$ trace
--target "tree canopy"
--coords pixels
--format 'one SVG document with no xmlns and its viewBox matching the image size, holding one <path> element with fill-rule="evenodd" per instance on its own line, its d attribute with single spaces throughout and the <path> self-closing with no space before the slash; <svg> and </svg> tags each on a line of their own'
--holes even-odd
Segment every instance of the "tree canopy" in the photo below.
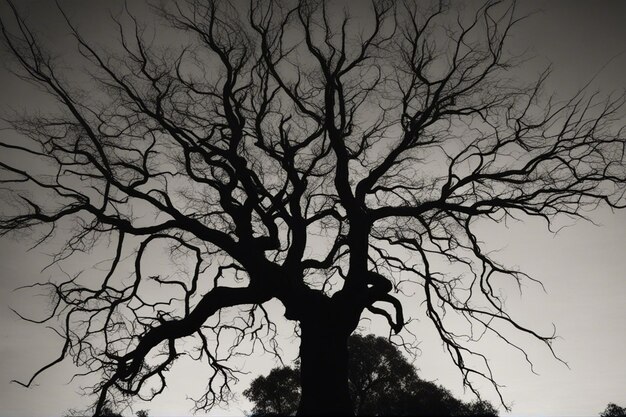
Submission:
<svg viewBox="0 0 626 417">
<path fill-rule="evenodd" d="M 505 310 L 504 284 L 534 281 L 518 268 L 502 264 L 481 238 L 480 225 L 537 216 L 551 229 L 559 218 L 582 218 L 599 205 L 623 209 L 626 180 L 625 143 L 621 121 L 625 96 L 578 93 L 560 100 L 545 92 L 548 69 L 532 81 L 520 79 L 513 72 L 524 61 L 506 51 L 508 35 L 520 21 L 514 3 L 493 1 L 458 11 L 445 2 L 375 0 L 353 6 L 315 0 L 181 1 L 115 15 L 111 23 L 118 35 L 97 43 L 59 6 L 76 48 L 70 66 L 51 51 L 12 1 L 6 0 L 8 13 L 0 22 L 5 51 L 13 58 L 13 71 L 20 80 L 36 85 L 50 104 L 37 107 L 38 97 L 27 110 L 6 117 L 13 135 L 4 134 L 0 143 L 1 235 L 25 233 L 37 244 L 65 238 L 50 262 L 59 266 L 99 257 L 96 267 L 39 283 L 51 293 L 51 309 L 45 318 L 21 317 L 53 327 L 63 341 L 58 356 L 20 384 L 31 386 L 39 374 L 62 361 L 73 360 L 81 374 L 97 374 L 100 380 L 88 389 L 95 397 L 97 415 L 112 395 L 150 399 L 164 391 L 169 370 L 183 354 L 203 362 L 211 371 L 205 391 L 195 400 L 196 409 L 207 409 L 230 399 L 238 357 L 260 348 L 278 356 L 276 314 L 266 308 L 275 299 L 300 338 L 301 382 L 300 414 L 347 414 L 353 411 L 349 390 L 347 341 L 363 316 L 381 316 L 398 337 L 409 337 L 408 318 L 421 313 L 431 322 L 466 386 L 476 392 L 476 381 L 485 380 L 500 392 L 485 353 L 474 342 L 487 334 L 527 358 L 521 336 L 540 341 L 552 353 L 555 334 L 535 331 Z"/>
<path fill-rule="evenodd" d="M 246 398 L 254 403 L 254 407 L 252 411 L 252 415 L 257 416 L 269 415 L 273 414 L 278 415 L 293 415 L 297 412 L 300 396 L 299 369 L 294 369 L 288 366 L 272 369 L 267 376 L 260 376 L 254 379 L 248 388 L 243 393 Z"/>
<path fill-rule="evenodd" d="M 601 414 L 600 412 L 600 417 L 626 417 L 626 409 L 625 407 L 621 407 L 614 403 L 609 403 L 606 408 Z"/>
<path fill-rule="evenodd" d="M 498 412 L 490 403 L 483 401 L 465 403 L 457 399 L 446 389 L 434 383 L 419 378 L 415 368 L 401 353 L 399 349 L 383 337 L 365 336 L 354 334 L 349 338 L 349 379 L 351 396 L 355 405 L 355 415 L 458 416 L 497 416 Z M 254 405 L 252 416 L 285 415 L 294 415 L 298 408 L 300 395 L 299 368 L 284 366 L 271 370 L 267 376 L 260 376 L 254 379 L 244 394 Z"/>
<path fill-rule="evenodd" d="M 107 403 L 102 407 L 100 412 L 95 417 L 124 417 L 122 413 L 115 410 L 115 406 Z M 80 410 L 70 409 L 63 417 L 81 417 L 85 415 L 85 412 Z M 135 411 L 135 417 L 149 417 L 149 410 L 142 410 Z"/>
</svg>

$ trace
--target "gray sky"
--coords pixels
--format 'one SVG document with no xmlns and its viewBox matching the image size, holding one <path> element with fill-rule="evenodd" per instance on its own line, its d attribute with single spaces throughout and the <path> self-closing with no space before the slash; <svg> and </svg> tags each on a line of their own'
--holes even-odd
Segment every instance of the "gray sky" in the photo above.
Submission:
<svg viewBox="0 0 626 417">
<path fill-rule="evenodd" d="M 510 293 L 507 305 L 513 316 L 533 328 L 549 330 L 554 322 L 561 337 L 555 344 L 555 351 L 569 364 L 569 369 L 553 359 L 540 345 L 524 344 L 535 361 L 537 375 L 531 373 L 520 356 L 496 348 L 489 354 L 497 380 L 502 384 L 505 400 L 513 405 L 511 416 L 596 416 L 610 401 L 626 406 L 626 325 L 626 210 L 616 214 L 601 208 L 592 217 L 599 224 L 580 223 L 564 229 L 556 236 L 549 234 L 542 223 L 531 221 L 509 225 L 485 226 L 479 235 L 494 249 L 501 248 L 500 259 L 525 270 L 545 284 L 546 294 L 537 286 L 526 286 L 521 297 L 514 291 Z M 563 98 L 596 75 L 590 87 L 605 93 L 614 90 L 623 91 L 626 85 L 623 77 L 626 67 L 626 1 L 519 1 L 519 13 L 537 12 L 513 33 L 512 46 L 525 49 L 536 57 L 527 64 L 528 77 L 536 75 L 542 66 L 551 62 L 554 71 L 548 86 Z M 50 273 L 39 273 L 48 260 L 39 248 L 27 253 L 28 239 L 1 239 L 0 244 L 0 416 L 43 416 L 60 415 L 69 408 L 82 406 L 85 402 L 77 393 L 77 384 L 66 384 L 73 373 L 72 365 L 63 365 L 41 376 L 36 387 L 30 390 L 8 382 L 11 378 L 24 379 L 43 362 L 52 358 L 59 342 L 49 330 L 20 321 L 9 311 L 9 306 L 22 310 L 45 308 L 47 299 L 12 291 L 16 286 L 47 279 Z M 416 363 L 423 378 L 436 381 L 467 400 L 472 397 L 463 393 L 458 373 L 444 354 L 433 330 L 424 319 L 420 334 L 422 354 Z M 154 416 L 188 415 L 191 404 L 185 396 L 204 383 L 191 364 L 180 363 L 173 368 L 167 393 L 150 404 L 137 407 L 151 409 Z M 102 5 L 94 1 L 64 1 L 71 13 L 97 37 L 107 23 L 101 18 Z M 25 1 L 42 6 L 31 8 L 31 17 L 36 23 L 47 22 L 42 29 L 54 40 L 64 41 L 55 19 L 48 19 L 52 2 Z M 29 98 L 24 88 L 4 73 L 0 79 L 0 93 L 6 103 L 27 103 Z M 251 373 L 237 388 L 240 393 L 253 377 L 275 365 L 269 357 L 248 358 L 245 366 Z M 297 345 L 284 329 L 286 358 L 295 358 Z M 241 415 L 250 405 L 243 400 L 228 410 L 228 414 Z M 496 404 L 497 398 L 485 389 L 485 397 Z M 6 7 L 1 5 L 0 13 L 6 14 Z"/>
</svg>

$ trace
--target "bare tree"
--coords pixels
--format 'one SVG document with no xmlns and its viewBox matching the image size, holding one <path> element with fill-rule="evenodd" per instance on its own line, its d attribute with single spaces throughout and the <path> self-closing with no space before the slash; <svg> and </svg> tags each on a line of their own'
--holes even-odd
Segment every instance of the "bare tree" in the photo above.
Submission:
<svg viewBox="0 0 626 417">
<path fill-rule="evenodd" d="M 206 409 L 229 399 L 230 385 L 236 375 L 228 360 L 247 346 L 259 345 L 276 354 L 275 326 L 264 304 L 275 298 L 284 306 L 284 316 L 299 325 L 302 393 L 299 414 L 352 414 L 348 385 L 347 341 L 365 311 L 384 317 L 395 334 L 404 331 L 406 311 L 421 302 L 467 386 L 483 377 L 499 390 L 485 356 L 470 343 L 488 332 L 527 356 L 510 336 L 510 329 L 543 342 L 551 353 L 554 334 L 541 335 L 510 316 L 497 289 L 502 279 L 533 280 L 522 272 L 498 263 L 475 233 L 481 218 L 499 222 L 526 216 L 541 217 L 549 227 L 560 216 L 580 219 L 599 204 L 623 208 L 626 178 L 623 130 L 617 126 L 625 97 L 606 98 L 581 92 L 562 102 L 542 93 L 548 71 L 530 85 L 514 79 L 510 70 L 520 62 L 504 53 L 508 33 L 518 22 L 512 3 L 489 2 L 475 11 L 456 14 L 441 1 L 424 8 L 421 2 L 372 1 L 365 16 L 350 17 L 350 10 L 321 1 L 288 2 L 251 0 L 249 4 L 186 0 L 151 9 L 179 34 L 168 48 L 158 36 L 146 37 L 144 25 L 130 11 L 112 22 L 119 26 L 119 42 L 108 52 L 91 44 L 60 8 L 87 67 L 80 76 L 64 74 L 10 1 L 13 16 L 1 18 L 4 43 L 17 62 L 17 76 L 40 87 L 56 101 L 55 109 L 14 118 L 9 123 L 21 136 L 0 145 L 8 154 L 24 156 L 0 161 L 5 206 L 0 221 L 2 234 L 23 230 L 40 230 L 39 244 L 56 235 L 67 236 L 67 243 L 53 259 L 55 263 L 103 249 L 110 240 L 113 254 L 105 272 L 41 283 L 52 290 L 53 308 L 43 322 L 54 326 L 65 342 L 58 358 L 21 384 L 29 386 L 40 373 L 66 358 L 102 378 L 91 390 L 97 396 L 96 415 L 115 393 L 149 399 L 163 391 L 168 370 L 183 351 L 204 362 L 215 371 L 196 407 Z M 182 269 L 172 276 L 146 276 L 144 256 L 151 247 L 166 245 Z M 154 301 L 146 293 L 152 282 L 169 289 L 165 299 Z M 421 290 L 406 300 L 401 293 L 410 285 Z M 127 277 L 121 265 L 131 260 L 135 270 Z M 466 322 L 467 333 L 457 331 Z"/>
</svg>

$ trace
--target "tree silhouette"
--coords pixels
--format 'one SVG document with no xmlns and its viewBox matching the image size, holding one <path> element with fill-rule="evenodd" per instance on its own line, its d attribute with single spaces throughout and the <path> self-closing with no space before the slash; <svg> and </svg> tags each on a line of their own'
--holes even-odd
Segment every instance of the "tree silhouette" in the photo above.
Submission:
<svg viewBox="0 0 626 417">
<path fill-rule="evenodd" d="M 299 369 L 294 369 L 285 365 L 285 367 L 277 368 L 272 369 L 267 376 L 260 376 L 254 379 L 249 388 L 244 391 L 244 395 L 255 404 L 253 411 L 253 415 L 257 416 L 270 415 L 294 415 L 298 408 L 300 397 Z"/>
<path fill-rule="evenodd" d="M 419 378 L 415 369 L 402 355 L 397 347 L 384 338 L 371 335 L 363 336 L 354 333 L 349 339 L 349 380 L 351 396 L 355 404 L 355 415 L 454 416 L 497 416 L 498 412 L 490 403 L 482 401 L 465 403 L 457 399 L 445 388 Z M 281 415 L 293 415 L 297 410 L 300 397 L 299 370 L 289 367 L 273 368 L 268 375 L 255 378 L 244 394 L 254 405 L 251 415 L 258 416 Z"/>
<path fill-rule="evenodd" d="M 94 415 L 98 417 L 123 417 L 122 412 L 116 411 L 116 404 L 111 404 L 108 400 L 101 408 L 100 412 Z M 78 410 L 74 409 L 70 409 L 65 415 L 64 417 L 81 417 L 85 415 L 85 411 Z M 142 409 L 135 412 L 136 417 L 149 417 L 149 413 L 148 410 L 144 410 Z M 121 404 L 117 404 L 118 407 Z"/>
<path fill-rule="evenodd" d="M 58 357 L 21 384 L 29 387 L 40 373 L 67 358 L 101 379 L 91 390 L 97 397 L 95 413 L 100 414 L 108 396 L 123 395 L 149 399 L 165 390 L 167 372 L 184 352 L 206 363 L 213 372 L 195 407 L 205 409 L 228 399 L 237 369 L 228 361 L 259 346 L 278 355 L 273 314 L 264 307 L 274 298 L 284 306 L 284 317 L 297 323 L 301 355 L 301 414 L 352 414 L 348 380 L 347 341 L 364 313 L 382 316 L 395 334 L 406 328 L 405 311 L 421 304 L 468 388 L 475 390 L 476 379 L 486 379 L 499 389 L 485 356 L 472 342 L 487 332 L 526 355 L 512 331 L 540 340 L 551 353 L 554 334 L 539 334 L 508 314 L 498 287 L 509 278 L 520 284 L 532 277 L 498 262 L 480 239 L 479 224 L 532 216 L 544 219 L 550 227 L 558 217 L 583 218 L 600 203 L 613 208 L 624 208 L 624 139 L 616 121 L 623 107 L 624 96 L 604 98 L 581 91 L 563 102 L 543 94 L 548 70 L 528 85 L 512 76 L 520 61 L 505 54 L 505 39 L 519 20 L 511 3 L 489 2 L 476 10 L 456 13 L 443 3 L 373 1 L 354 18 L 335 4 L 315 0 L 228 2 L 187 0 L 150 9 L 160 20 L 158 32 L 151 33 L 130 11 L 113 20 L 119 27 L 118 41 L 99 48 L 63 13 L 83 64 L 60 65 L 9 0 L 11 16 L 2 17 L 1 31 L 17 77 L 39 87 L 55 104 L 11 118 L 10 125 L 21 136 L 2 139 L 1 181 L 4 205 L 0 220 L 1 233 L 27 231 L 38 245 L 56 236 L 67 241 L 51 261 L 59 264 L 93 252 L 108 260 L 89 272 L 40 284 L 52 292 L 52 311 L 41 322 L 55 328 L 64 341 Z M 156 248 L 168 248 L 173 272 L 151 275 L 145 272 Z"/>
<path fill-rule="evenodd" d="M 600 415 L 600 417 L 626 417 L 626 408 L 622 407 L 619 406 L 613 403 L 609 403 L 606 408 Z"/>
<path fill-rule="evenodd" d="M 98 414 L 98 417 L 121 417 L 123 416 L 119 413 L 108 407 L 104 406 L 100 414 Z"/>
</svg>

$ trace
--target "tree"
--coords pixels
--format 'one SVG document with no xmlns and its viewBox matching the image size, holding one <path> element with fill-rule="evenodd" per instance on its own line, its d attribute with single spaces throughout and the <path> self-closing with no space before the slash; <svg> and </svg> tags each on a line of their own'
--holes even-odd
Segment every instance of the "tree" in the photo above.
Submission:
<svg viewBox="0 0 626 417">
<path fill-rule="evenodd" d="M 423 381 L 418 379 L 414 368 L 402 355 L 398 349 L 384 338 L 370 335 L 365 337 L 354 335 L 349 339 L 349 378 L 351 391 L 357 415 L 400 414 L 399 409 L 393 409 L 396 407 L 403 408 L 412 396 L 424 388 Z M 427 395 L 431 400 L 438 395 L 437 388 L 433 383 L 435 394 L 431 393 Z"/>
<path fill-rule="evenodd" d="M 600 417 L 622 417 L 626 416 L 626 408 L 622 407 L 619 406 L 613 403 L 609 403 L 606 408 L 600 415 Z"/>
<path fill-rule="evenodd" d="M 349 380 L 351 395 L 355 404 L 355 415 L 392 415 L 425 416 L 441 415 L 456 416 L 497 416 L 498 412 L 490 403 L 482 401 L 465 403 L 453 397 L 449 391 L 437 384 L 420 379 L 415 369 L 402 355 L 398 348 L 384 338 L 371 335 L 363 336 L 354 333 L 349 339 Z M 273 368 L 268 375 L 255 378 L 244 394 L 254 405 L 252 416 L 279 415 L 293 415 L 297 410 L 300 397 L 299 369 L 288 367 Z"/>
<path fill-rule="evenodd" d="M 100 417 L 124 417 L 120 411 L 116 411 L 116 406 L 107 401 L 102 407 L 100 412 L 95 414 L 95 416 Z M 79 417 L 83 416 L 87 413 L 84 411 L 74 409 L 70 409 L 65 415 L 64 417 Z M 149 410 L 142 409 L 135 412 L 136 417 L 149 417 Z"/>
<path fill-rule="evenodd" d="M 500 393 L 485 354 L 471 342 L 487 333 L 526 355 L 513 331 L 543 342 L 551 353 L 554 334 L 539 334 L 506 312 L 500 284 L 509 278 L 521 284 L 532 277 L 500 263 L 480 239 L 480 224 L 534 216 L 545 220 L 550 230 L 560 218 L 583 218 L 599 204 L 623 209 L 626 178 L 623 131 L 618 124 L 625 97 L 587 95 L 583 90 L 563 102 L 544 94 L 548 70 L 530 84 L 514 78 L 510 71 L 521 62 L 506 54 L 506 38 L 519 19 L 510 3 L 488 2 L 476 10 L 456 13 L 444 3 L 374 1 L 354 19 L 334 4 L 311 0 L 292 2 L 251 0 L 249 4 L 188 0 L 149 9 L 171 26 L 146 35 L 146 25 L 130 12 L 115 19 L 120 38 L 105 49 L 92 43 L 60 8 L 84 65 L 59 65 L 12 3 L 7 0 L 12 16 L 2 17 L 1 31 L 17 77 L 39 87 L 55 104 L 11 117 L 8 123 L 21 136 L 3 138 L 1 234 L 25 232 L 40 245 L 56 236 L 67 241 L 51 260 L 58 264 L 97 253 L 110 260 L 87 273 L 39 284 L 51 292 L 51 314 L 40 321 L 55 328 L 64 342 L 58 357 L 21 384 L 29 387 L 40 373 L 68 357 L 86 372 L 102 376 L 92 389 L 99 414 L 108 397 L 119 394 L 150 399 L 164 390 L 167 372 L 184 352 L 207 363 L 213 373 L 195 407 L 205 409 L 228 399 L 236 368 L 228 361 L 258 345 L 277 355 L 274 319 L 265 307 L 274 298 L 284 306 L 284 317 L 298 324 L 302 392 L 299 414 L 351 414 L 347 341 L 364 314 L 382 316 L 395 334 L 406 328 L 405 311 L 421 304 L 467 386 L 474 391 L 476 379 L 486 379 Z M 168 247 L 173 272 L 149 275 L 147 257 L 156 248 Z M 163 289 L 160 300 L 152 297 L 159 285 Z"/>
<path fill-rule="evenodd" d="M 100 417 L 123 417 L 121 412 L 115 411 L 116 408 L 115 405 L 107 401 L 102 407 L 100 412 L 95 414 L 95 416 Z M 70 409 L 64 417 L 80 417 L 85 415 L 84 411 L 74 409 Z M 135 413 L 137 417 L 148 417 L 148 410 L 139 410 Z"/>
<path fill-rule="evenodd" d="M 121 414 L 106 406 L 103 406 L 102 410 L 100 414 L 96 414 L 99 416 L 97 417 L 122 417 L 122 415 Z"/>
<path fill-rule="evenodd" d="M 498 416 L 498 412 L 496 408 L 490 403 L 486 401 L 477 400 L 465 405 L 464 410 L 462 415 L 467 416 L 476 416 L 489 417 Z"/>
<path fill-rule="evenodd" d="M 122 414 L 115 411 L 107 405 L 104 405 L 102 408 L 100 413 L 95 415 L 98 417 L 123 417 Z M 63 417 L 80 417 L 84 416 L 84 415 L 81 411 L 72 409 L 68 411 L 68 413 Z"/>
<path fill-rule="evenodd" d="M 276 415 L 293 415 L 297 412 L 300 394 L 299 370 L 286 366 L 287 367 L 273 368 L 267 376 L 260 376 L 254 379 L 249 388 L 244 391 L 244 395 L 251 401 L 255 403 L 253 411 L 253 416 Z"/>
</svg>

